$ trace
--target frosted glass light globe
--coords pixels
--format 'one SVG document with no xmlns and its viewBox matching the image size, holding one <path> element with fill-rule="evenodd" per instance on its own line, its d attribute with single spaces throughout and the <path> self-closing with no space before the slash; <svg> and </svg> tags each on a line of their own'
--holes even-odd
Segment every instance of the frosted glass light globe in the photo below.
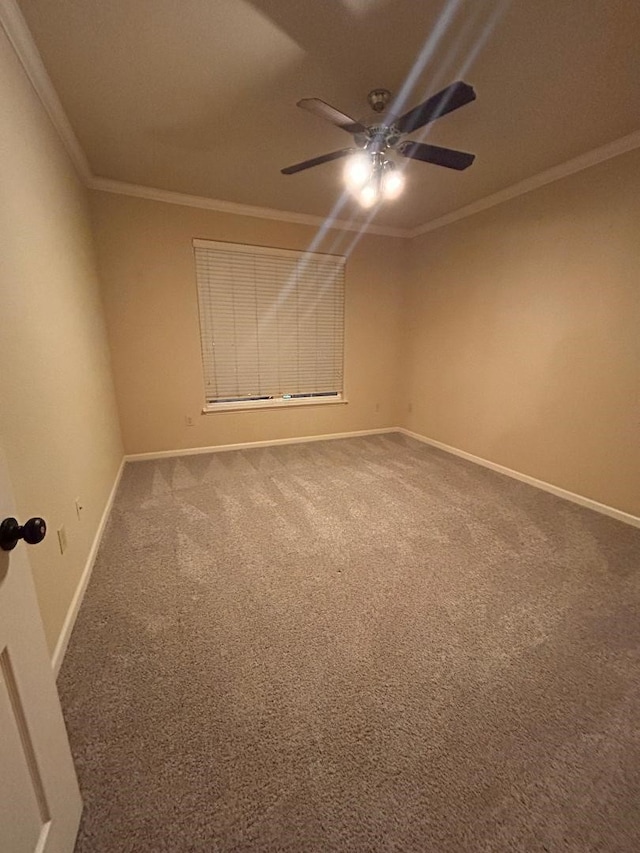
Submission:
<svg viewBox="0 0 640 853">
<path fill-rule="evenodd" d="M 390 169 L 383 174 L 382 181 L 382 193 L 385 199 L 391 200 L 397 198 L 403 191 L 405 184 L 405 179 L 403 174 L 396 169 Z"/>
<path fill-rule="evenodd" d="M 378 199 L 378 193 L 376 188 L 372 182 L 369 182 L 361 189 L 358 195 L 358 201 L 363 208 L 370 208 L 375 204 Z"/>
<path fill-rule="evenodd" d="M 371 176 L 372 168 L 371 156 L 364 152 L 359 152 L 349 156 L 345 164 L 343 175 L 346 186 L 353 192 L 356 192 L 364 186 Z"/>
</svg>

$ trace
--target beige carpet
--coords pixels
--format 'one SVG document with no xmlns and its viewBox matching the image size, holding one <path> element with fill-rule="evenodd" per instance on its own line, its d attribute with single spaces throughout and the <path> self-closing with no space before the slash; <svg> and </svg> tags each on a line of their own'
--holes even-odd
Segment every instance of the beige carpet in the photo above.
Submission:
<svg viewBox="0 0 640 853">
<path fill-rule="evenodd" d="M 640 850 L 640 531 L 395 434 L 128 464 L 58 684 L 86 805 L 77 850 L 83 853 L 157 853 L 161 851 L 430 851 L 437 853 L 484 851 L 636 853 Z"/>
</svg>

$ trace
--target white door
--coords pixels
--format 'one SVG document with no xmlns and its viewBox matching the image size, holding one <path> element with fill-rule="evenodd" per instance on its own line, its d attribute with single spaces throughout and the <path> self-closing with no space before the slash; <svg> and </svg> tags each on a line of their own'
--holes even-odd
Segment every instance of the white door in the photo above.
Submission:
<svg viewBox="0 0 640 853">
<path fill-rule="evenodd" d="M 73 850 L 81 813 L 82 805 L 32 580 L 26 549 L 39 546 L 20 541 L 12 551 L 0 550 L 0 852 L 12 853 L 69 853 Z M 17 517 L 4 457 L 0 448 L 0 522 L 7 517 Z M 34 507 L 33 516 L 37 515 L 38 507 Z"/>
</svg>

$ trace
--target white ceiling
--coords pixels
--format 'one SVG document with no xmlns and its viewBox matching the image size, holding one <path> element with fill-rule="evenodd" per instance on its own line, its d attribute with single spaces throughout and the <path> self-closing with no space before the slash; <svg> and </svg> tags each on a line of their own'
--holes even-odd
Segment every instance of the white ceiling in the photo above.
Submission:
<svg viewBox="0 0 640 853">
<path fill-rule="evenodd" d="M 231 202 L 326 217 L 341 197 L 341 164 L 332 162 L 293 176 L 280 175 L 280 168 L 352 144 L 350 135 L 295 106 L 299 98 L 321 98 L 358 119 L 367 115 L 366 95 L 373 87 L 386 87 L 398 94 L 406 84 L 405 110 L 460 77 L 476 87 L 477 100 L 427 127 L 429 142 L 475 152 L 477 161 L 464 173 L 416 162 L 407 165 L 407 189 L 399 201 L 385 204 L 376 214 L 375 224 L 411 229 L 640 129 L 640 3 L 628 0 L 304 0 L 18 0 L 59 97 L 95 176 Z M 342 220 L 355 213 L 349 202 L 337 214 Z"/>
</svg>

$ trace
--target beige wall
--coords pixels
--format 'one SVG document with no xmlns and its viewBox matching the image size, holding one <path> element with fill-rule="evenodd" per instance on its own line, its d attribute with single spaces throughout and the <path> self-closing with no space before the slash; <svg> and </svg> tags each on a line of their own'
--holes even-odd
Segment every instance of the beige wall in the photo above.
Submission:
<svg viewBox="0 0 640 853">
<path fill-rule="evenodd" d="M 347 265 L 346 372 L 349 405 L 204 415 L 196 298 L 191 240 L 195 237 L 296 248 L 309 246 L 316 229 L 98 192 L 90 196 L 126 451 L 132 453 L 341 432 L 397 425 L 630 513 L 640 514 L 639 398 L 640 388 L 640 247 L 636 234 L 640 213 L 640 153 L 634 151 L 412 241 L 368 236 L 355 243 Z M 323 242 L 318 249 L 345 253 L 356 237 L 346 233 Z"/>
<path fill-rule="evenodd" d="M 49 534 L 41 545 L 28 549 L 49 646 L 53 651 L 83 569 L 122 456 L 85 195 L 58 138 L 4 34 L 0 28 L 0 300 L 0 442 L 7 459 L 21 519 L 41 514 L 49 523 Z M 69 548 L 62 557 L 58 549 L 56 528 L 65 523 Z M 78 521 L 74 501 L 79 496 L 85 507 L 83 520 Z"/>
<path fill-rule="evenodd" d="M 408 428 L 431 438 L 633 514 L 640 515 L 640 151 L 634 151 L 414 240 L 411 279 L 406 306 L 405 399 L 404 418 Z"/>
<path fill-rule="evenodd" d="M 407 260 L 407 242 L 399 239 L 369 236 L 359 239 L 352 232 L 328 236 L 315 249 L 349 255 L 346 270 L 346 326 L 345 379 L 349 403 L 270 410 L 202 414 L 204 396 L 200 354 L 197 299 L 192 244 L 193 237 L 296 249 L 306 249 L 317 234 L 313 227 L 238 216 L 101 192 L 91 193 L 91 204 L 124 441 L 127 453 L 155 451 L 345 432 L 398 425 L 397 387 L 401 294 Z M 187 416 L 193 418 L 194 427 L 184 423 Z"/>
</svg>

